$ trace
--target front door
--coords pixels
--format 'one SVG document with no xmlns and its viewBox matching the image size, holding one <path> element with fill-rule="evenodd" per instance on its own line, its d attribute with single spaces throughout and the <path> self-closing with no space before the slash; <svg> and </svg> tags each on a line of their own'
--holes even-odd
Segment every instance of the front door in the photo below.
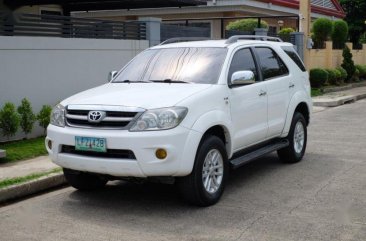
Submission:
<svg viewBox="0 0 366 241">
<path fill-rule="evenodd" d="M 246 147 L 257 143 L 264 140 L 266 138 L 268 126 L 267 121 L 267 92 L 266 83 L 261 81 L 255 60 L 254 60 L 252 51 L 249 47 L 236 51 L 232 59 L 228 75 L 228 81 L 230 89 L 230 105 L 233 127 L 234 151 L 237 151 Z M 255 75 L 255 83 L 247 85 L 231 85 L 231 77 L 234 72 L 239 71 L 249 71 L 253 71 Z"/>
</svg>

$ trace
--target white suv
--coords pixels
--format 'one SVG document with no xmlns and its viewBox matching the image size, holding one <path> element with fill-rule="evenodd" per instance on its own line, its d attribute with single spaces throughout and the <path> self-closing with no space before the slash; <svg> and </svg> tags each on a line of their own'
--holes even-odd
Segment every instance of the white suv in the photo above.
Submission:
<svg viewBox="0 0 366 241">
<path fill-rule="evenodd" d="M 183 195 L 189 202 L 202 206 L 212 205 L 218 201 L 223 192 L 230 168 L 236 168 L 263 155 L 276 151 L 283 162 L 293 163 L 301 160 L 305 151 L 307 139 L 307 127 L 309 123 L 312 107 L 308 74 L 302 62 L 291 44 L 267 37 L 251 36 L 235 36 L 225 40 L 218 40 L 175 42 L 169 41 L 146 50 L 138 55 L 116 74 L 112 74 L 113 78 L 109 83 L 75 95 L 61 102 L 53 110 L 46 140 L 46 147 L 53 161 L 62 167 L 67 181 L 74 187 L 81 190 L 91 190 L 102 187 L 110 180 L 132 177 L 144 178 L 161 177 L 174 179 Z"/>
</svg>

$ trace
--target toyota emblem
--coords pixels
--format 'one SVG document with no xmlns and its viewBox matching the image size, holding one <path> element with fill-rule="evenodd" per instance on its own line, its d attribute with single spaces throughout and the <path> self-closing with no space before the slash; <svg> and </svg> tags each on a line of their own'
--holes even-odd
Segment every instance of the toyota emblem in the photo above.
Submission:
<svg viewBox="0 0 366 241">
<path fill-rule="evenodd" d="M 89 111 L 88 116 L 88 121 L 92 123 L 99 123 L 105 118 L 106 114 L 106 112 L 102 111 Z"/>
</svg>

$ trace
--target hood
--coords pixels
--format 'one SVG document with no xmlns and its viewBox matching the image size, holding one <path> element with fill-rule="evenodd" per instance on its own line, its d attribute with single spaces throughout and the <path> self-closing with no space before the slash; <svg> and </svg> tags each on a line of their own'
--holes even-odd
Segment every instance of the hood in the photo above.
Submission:
<svg viewBox="0 0 366 241">
<path fill-rule="evenodd" d="M 81 105 L 85 104 L 92 105 L 116 105 L 134 107 L 138 107 L 146 109 L 151 109 L 165 107 L 175 106 L 177 103 L 190 96 L 211 87 L 213 85 L 205 84 L 196 84 L 166 83 L 110 83 L 80 93 L 70 97 L 60 103 L 65 106 L 70 104 Z"/>
</svg>

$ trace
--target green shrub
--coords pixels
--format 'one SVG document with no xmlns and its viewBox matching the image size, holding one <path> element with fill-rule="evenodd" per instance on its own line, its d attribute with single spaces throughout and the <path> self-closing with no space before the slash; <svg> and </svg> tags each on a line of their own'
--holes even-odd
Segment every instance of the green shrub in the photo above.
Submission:
<svg viewBox="0 0 366 241">
<path fill-rule="evenodd" d="M 366 65 L 361 65 L 361 75 L 364 75 L 366 78 Z"/>
<path fill-rule="evenodd" d="M 329 76 L 327 71 L 323 69 L 317 68 L 310 70 L 310 77 L 311 87 L 315 88 L 319 88 L 323 86 L 328 80 L 328 76 Z"/>
<path fill-rule="evenodd" d="M 290 40 L 291 33 L 294 32 L 295 32 L 295 30 L 291 28 L 284 28 L 278 32 L 279 37 L 284 40 Z"/>
<path fill-rule="evenodd" d="M 356 68 L 352 59 L 353 56 L 348 46 L 344 46 L 346 47 L 343 50 L 343 62 L 341 66 L 346 70 L 347 74 L 346 81 L 349 82 L 352 78 L 353 77 L 356 70 Z"/>
<path fill-rule="evenodd" d="M 15 135 L 19 127 L 20 119 L 19 115 L 16 111 L 15 105 L 13 103 L 7 102 L 6 102 L 2 109 L 0 111 L 0 127 L 2 130 L 3 135 L 9 139 L 10 137 Z"/>
<path fill-rule="evenodd" d="M 20 126 L 25 135 L 29 134 L 32 131 L 35 120 L 36 119 L 32 109 L 31 104 L 26 98 L 23 98 L 23 99 L 20 106 L 19 106 L 17 110 L 20 115 Z"/>
<path fill-rule="evenodd" d="M 360 38 L 360 42 L 361 44 L 365 44 L 366 42 L 366 33 L 362 34 Z"/>
<path fill-rule="evenodd" d="M 366 65 L 361 65 L 360 72 L 360 76 L 361 78 L 365 78 L 366 80 Z"/>
<path fill-rule="evenodd" d="M 340 70 L 336 68 L 335 70 L 334 68 L 334 72 L 336 76 L 336 79 L 334 83 L 330 83 L 333 85 L 339 85 L 343 83 L 342 80 L 342 74 Z"/>
<path fill-rule="evenodd" d="M 247 31 L 254 31 L 254 29 L 258 27 L 258 20 L 256 19 L 241 19 L 243 20 L 239 20 L 232 22 L 231 22 L 226 26 L 226 30 L 230 30 Z M 268 25 L 266 21 L 261 20 L 261 28 L 265 28 L 268 29 Z"/>
<path fill-rule="evenodd" d="M 326 70 L 328 73 L 328 79 L 327 84 L 334 85 L 338 84 L 337 83 L 338 78 L 336 78 L 341 76 L 340 72 L 334 69 L 326 69 Z"/>
<path fill-rule="evenodd" d="M 44 133 L 46 133 L 46 129 L 50 122 L 51 113 L 52 111 L 52 107 L 48 105 L 43 105 L 41 110 L 40 111 L 37 116 L 37 120 L 38 120 L 40 126 L 44 128 Z"/>
<path fill-rule="evenodd" d="M 352 78 L 352 81 L 357 82 L 361 81 L 360 80 L 360 72 L 356 67 L 356 69 Z"/>
<path fill-rule="evenodd" d="M 366 65 L 357 65 L 355 66 L 358 71 L 359 71 L 359 77 L 362 78 L 366 78 Z"/>
<path fill-rule="evenodd" d="M 312 32 L 313 30 L 314 37 L 314 41 L 317 47 L 322 48 L 324 47 L 324 42 L 328 40 L 333 31 L 333 25 L 332 21 L 326 18 L 319 18 L 314 22 Z"/>
<path fill-rule="evenodd" d="M 332 36 L 333 45 L 334 49 L 343 49 L 347 40 L 348 36 L 348 23 L 343 20 L 337 20 L 333 22 L 333 32 L 331 38 Z"/>
<path fill-rule="evenodd" d="M 339 72 L 340 70 L 341 76 L 338 82 L 339 84 L 343 84 L 347 77 L 347 72 L 344 68 L 340 67 L 336 68 Z"/>
</svg>

